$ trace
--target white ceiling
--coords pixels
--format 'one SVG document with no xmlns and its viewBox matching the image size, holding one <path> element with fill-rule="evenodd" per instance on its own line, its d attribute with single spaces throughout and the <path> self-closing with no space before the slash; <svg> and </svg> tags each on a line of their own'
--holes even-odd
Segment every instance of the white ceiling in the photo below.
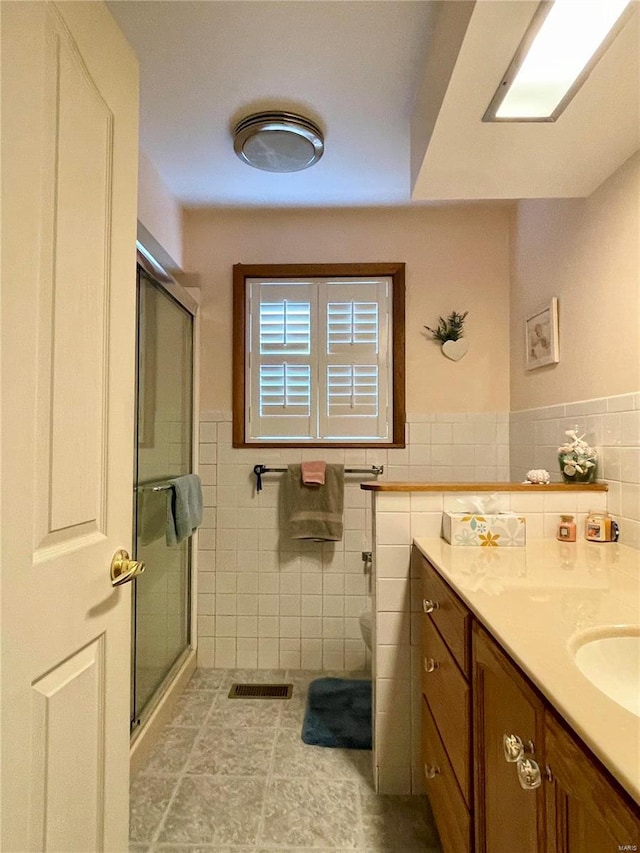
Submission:
<svg viewBox="0 0 640 853">
<path fill-rule="evenodd" d="M 170 192 L 185 205 L 244 206 L 280 206 L 396 205 L 449 199 L 508 198 L 588 194 L 640 146 L 638 10 L 562 117 L 554 124 L 485 125 L 480 120 L 538 4 L 525 0 L 250 0 L 114 0 L 107 4 L 137 53 L 141 64 L 141 147 L 152 160 Z M 305 114 L 324 128 L 326 153 L 314 168 L 290 174 L 270 174 L 247 167 L 234 155 L 231 131 L 237 120 L 252 112 L 278 108 Z"/>
</svg>

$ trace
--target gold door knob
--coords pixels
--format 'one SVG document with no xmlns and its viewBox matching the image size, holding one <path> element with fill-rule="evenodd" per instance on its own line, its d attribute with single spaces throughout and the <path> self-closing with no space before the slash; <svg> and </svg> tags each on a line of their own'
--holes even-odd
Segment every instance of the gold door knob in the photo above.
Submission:
<svg viewBox="0 0 640 853">
<path fill-rule="evenodd" d="M 145 566 L 144 562 L 135 561 L 130 559 L 128 552 L 124 549 L 120 549 L 114 553 L 110 568 L 110 574 L 112 585 L 116 586 L 124 584 L 130 581 L 145 570 Z"/>
</svg>

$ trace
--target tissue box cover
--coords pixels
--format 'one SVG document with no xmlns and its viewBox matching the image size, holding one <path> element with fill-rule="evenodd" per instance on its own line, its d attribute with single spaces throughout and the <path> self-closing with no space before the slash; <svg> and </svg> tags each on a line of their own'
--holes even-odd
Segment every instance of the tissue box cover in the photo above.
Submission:
<svg viewBox="0 0 640 853">
<path fill-rule="evenodd" d="M 521 547 L 526 545 L 526 519 L 509 512 L 493 514 L 458 513 L 445 511 L 443 515 L 443 536 L 451 545 L 460 546 L 509 547 Z"/>
</svg>

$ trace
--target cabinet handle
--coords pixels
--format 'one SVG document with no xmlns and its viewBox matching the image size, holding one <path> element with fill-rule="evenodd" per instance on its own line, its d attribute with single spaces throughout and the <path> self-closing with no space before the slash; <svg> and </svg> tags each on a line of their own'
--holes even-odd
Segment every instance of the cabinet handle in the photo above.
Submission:
<svg viewBox="0 0 640 853">
<path fill-rule="evenodd" d="M 428 673 L 434 672 L 441 665 L 436 661 L 432 658 L 423 658 L 424 671 Z"/>
<path fill-rule="evenodd" d="M 423 599 L 423 610 L 426 615 L 440 608 L 439 602 L 428 599 Z"/>
<path fill-rule="evenodd" d="M 439 775 L 440 775 L 441 771 L 437 765 L 430 766 L 424 763 L 424 774 L 427 779 L 432 779 Z"/>
<path fill-rule="evenodd" d="M 520 758 L 517 762 L 517 772 L 519 783 L 524 790 L 534 790 L 540 786 L 542 782 L 542 778 L 539 766 L 535 760 L 531 759 L 526 759 Z"/>
<path fill-rule="evenodd" d="M 514 734 L 503 734 L 503 747 L 505 760 L 509 763 L 515 763 L 520 761 L 524 753 L 524 745 L 522 739 L 518 736 Z"/>
</svg>

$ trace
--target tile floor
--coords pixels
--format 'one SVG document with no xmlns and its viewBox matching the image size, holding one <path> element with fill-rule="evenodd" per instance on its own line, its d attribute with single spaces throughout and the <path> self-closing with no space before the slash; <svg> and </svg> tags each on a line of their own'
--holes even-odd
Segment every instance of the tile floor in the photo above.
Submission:
<svg viewBox="0 0 640 853">
<path fill-rule="evenodd" d="M 371 753 L 367 751 L 328 749 L 305 745 L 300 738 L 308 685 L 315 678 L 330 673 L 291 671 L 205 670 L 197 670 L 180 699 L 161 742 L 133 782 L 131 793 L 130 853 L 322 853 L 352 851 L 407 853 L 439 853 L 440 847 L 425 797 L 376 796 L 372 787 Z M 290 682 L 295 686 L 291 700 L 231 700 L 226 697 L 234 681 Z M 348 677 L 367 677 L 360 673 Z"/>
</svg>

